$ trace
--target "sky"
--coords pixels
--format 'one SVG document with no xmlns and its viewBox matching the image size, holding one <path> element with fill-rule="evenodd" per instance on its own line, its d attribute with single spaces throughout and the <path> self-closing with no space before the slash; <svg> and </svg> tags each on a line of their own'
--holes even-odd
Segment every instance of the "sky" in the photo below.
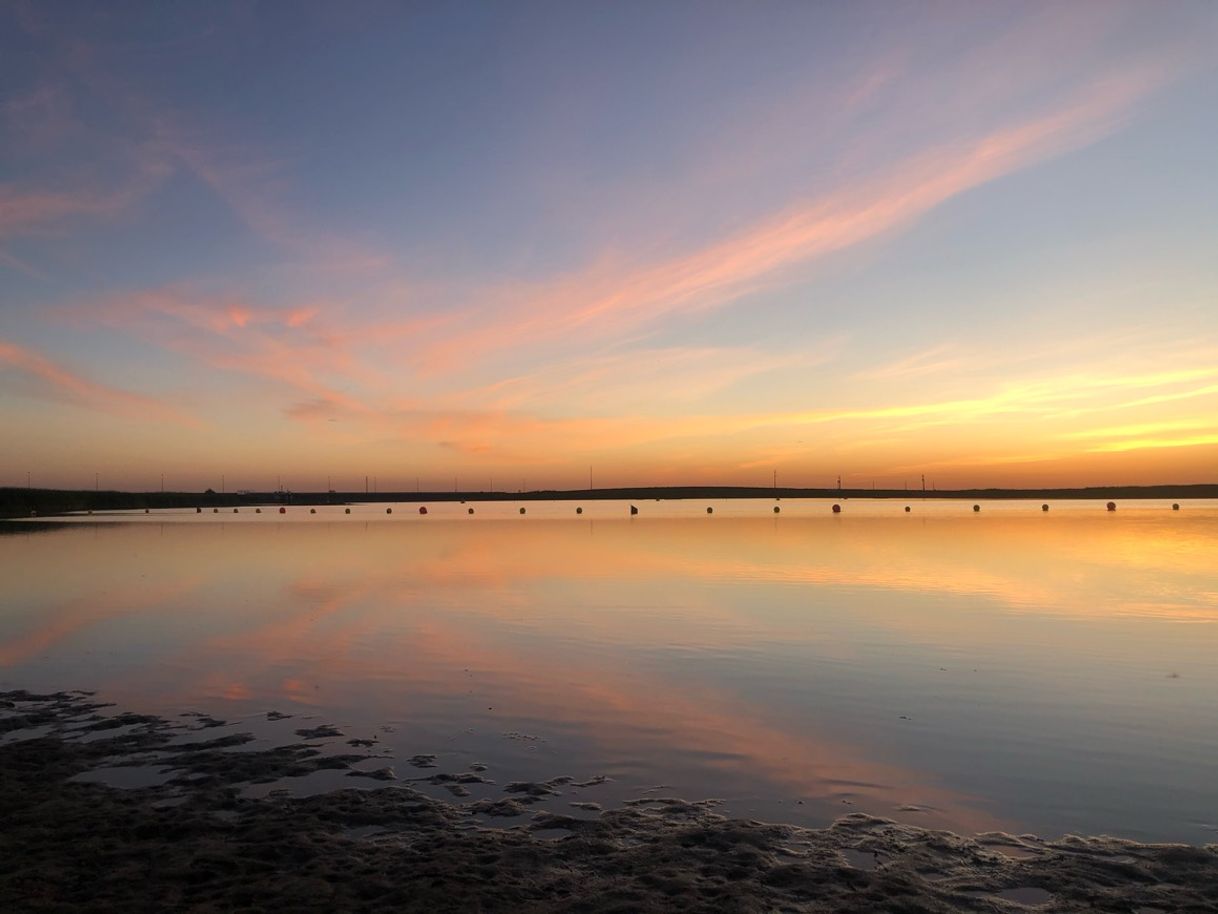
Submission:
<svg viewBox="0 0 1218 914">
<path fill-rule="evenodd" d="M 92 3 L 0 1 L 0 485 L 152 489 L 287 488 L 478 489 L 687 484 L 914 487 L 1023 486 L 1215 482 L 1218 469 L 1218 3 L 793 2 Z"/>
</svg>

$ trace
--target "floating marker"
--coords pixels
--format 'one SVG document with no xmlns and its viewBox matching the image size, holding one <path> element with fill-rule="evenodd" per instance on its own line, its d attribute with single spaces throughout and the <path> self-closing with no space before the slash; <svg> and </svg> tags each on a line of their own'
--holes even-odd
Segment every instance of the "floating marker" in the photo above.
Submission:
<svg viewBox="0 0 1218 914">
<path fill-rule="evenodd" d="M 639 510 L 636 506 L 632 505 L 630 507 L 630 515 L 633 516 L 639 514 Z"/>
<path fill-rule="evenodd" d="M 345 509 L 345 514 L 349 514 L 348 515 L 351 513 L 351 509 L 349 507 Z"/>
<path fill-rule="evenodd" d="M 709 514 L 713 514 L 713 507 L 708 506 L 706 509 L 706 512 L 709 516 Z"/>
<path fill-rule="evenodd" d="M 213 513 L 218 513 L 218 508 L 213 508 Z"/>
<path fill-rule="evenodd" d="M 1042 512 L 1048 512 L 1049 510 L 1049 506 L 1046 502 L 1046 504 L 1042 504 L 1041 508 Z"/>
<path fill-rule="evenodd" d="M 906 505 L 904 509 L 905 513 L 911 513 L 911 507 Z"/>
<path fill-rule="evenodd" d="M 467 509 L 467 513 L 472 516 L 475 512 L 474 509 L 471 507 Z"/>
<path fill-rule="evenodd" d="M 202 513 L 202 511 L 201 507 L 197 507 L 196 509 L 196 513 Z"/>
<path fill-rule="evenodd" d="M 386 514 L 392 514 L 392 508 L 387 508 L 386 510 Z M 425 508 L 422 513 L 426 513 Z"/>
<path fill-rule="evenodd" d="M 526 510 L 525 507 L 520 507 L 519 510 L 519 514 L 522 515 L 526 514 Z"/>
<path fill-rule="evenodd" d="M 279 509 L 279 513 L 282 514 L 286 514 L 286 508 L 284 507 L 280 507 Z"/>
<path fill-rule="evenodd" d="M 1173 503 L 1172 506 L 1172 510 L 1175 511 L 1179 511 L 1181 506 L 1177 503 Z"/>
<path fill-rule="evenodd" d="M 976 513 L 980 512 L 981 508 L 979 504 L 975 504 L 974 503 L 973 508 L 974 513 Z"/>
<path fill-rule="evenodd" d="M 1117 506 L 1115 502 L 1109 501 L 1106 506 L 1107 511 L 1111 512 L 1115 511 Z"/>
<path fill-rule="evenodd" d="M 582 515 L 583 511 L 583 507 L 577 507 L 576 510 L 576 514 L 578 515 Z"/>
<path fill-rule="evenodd" d="M 418 514 L 422 515 L 426 515 L 428 512 L 426 506 L 420 506 Z"/>
<path fill-rule="evenodd" d="M 151 511 L 147 508 L 145 508 L 145 514 L 149 514 L 150 512 Z"/>
<path fill-rule="evenodd" d="M 259 514 L 262 513 L 261 508 L 256 508 L 254 512 Z"/>
<path fill-rule="evenodd" d="M 773 507 L 773 513 L 775 514 L 779 514 L 781 509 L 779 509 L 781 508 L 777 505 Z"/>
<path fill-rule="evenodd" d="M 233 513 L 235 514 L 239 513 L 239 509 L 237 508 L 233 508 Z"/>
<path fill-rule="evenodd" d="M 310 514 L 316 514 L 316 509 L 314 508 L 310 508 Z"/>
<path fill-rule="evenodd" d="M 837 514 L 841 514 L 841 506 L 838 504 L 834 504 L 832 507 L 832 513 Z"/>
</svg>

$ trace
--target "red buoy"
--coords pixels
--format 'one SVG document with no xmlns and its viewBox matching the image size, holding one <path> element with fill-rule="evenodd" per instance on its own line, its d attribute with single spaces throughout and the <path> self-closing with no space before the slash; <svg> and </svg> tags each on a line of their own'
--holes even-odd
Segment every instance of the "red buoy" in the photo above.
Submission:
<svg viewBox="0 0 1218 914">
<path fill-rule="evenodd" d="M 420 506 L 418 512 L 420 515 L 424 515 L 428 514 L 427 506 Z"/>
<path fill-rule="evenodd" d="M 832 507 L 832 513 L 837 514 L 841 514 L 841 506 L 835 503 Z"/>
<path fill-rule="evenodd" d="M 279 513 L 282 514 L 286 514 L 286 508 L 284 507 L 280 507 L 279 509 Z"/>
</svg>

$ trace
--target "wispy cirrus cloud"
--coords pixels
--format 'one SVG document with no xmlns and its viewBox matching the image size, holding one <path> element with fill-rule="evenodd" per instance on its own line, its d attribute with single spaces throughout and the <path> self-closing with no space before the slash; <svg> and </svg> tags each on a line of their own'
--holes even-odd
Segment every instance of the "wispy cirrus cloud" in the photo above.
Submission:
<svg viewBox="0 0 1218 914">
<path fill-rule="evenodd" d="M 46 356 L 31 349 L 0 339 L 0 369 L 7 367 L 36 382 L 38 392 L 45 396 L 103 412 L 131 417 L 145 418 L 185 425 L 198 425 L 197 419 L 177 406 L 157 398 L 112 387 L 89 379 L 57 363 Z"/>
<path fill-rule="evenodd" d="M 791 269 L 869 241 L 908 224 L 955 196 L 1021 169 L 1093 142 L 1117 128 L 1136 106 L 1170 76 L 1165 66 L 1148 64 L 1098 80 L 1050 110 L 979 136 L 950 142 L 895 161 L 876 174 L 773 215 L 744 230 L 692 252 L 649 264 L 633 264 L 611 256 L 589 269 L 545 285 L 489 290 L 477 323 L 463 327 L 460 335 L 435 341 L 422 352 L 423 364 L 439 372 L 492 353 L 551 342 L 626 333 L 669 317 L 716 308 L 780 279 Z"/>
</svg>

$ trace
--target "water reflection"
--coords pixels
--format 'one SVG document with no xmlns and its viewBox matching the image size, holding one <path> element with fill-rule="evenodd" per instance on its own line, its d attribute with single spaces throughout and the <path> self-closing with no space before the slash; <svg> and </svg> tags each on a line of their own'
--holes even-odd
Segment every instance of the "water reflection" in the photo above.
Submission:
<svg viewBox="0 0 1218 914">
<path fill-rule="evenodd" d="M 726 798 L 734 812 L 814 822 L 853 808 L 966 830 L 1108 831 L 1142 837 L 1211 840 L 1202 810 L 1218 808 L 1216 686 L 1218 513 L 1023 513 L 999 510 L 975 516 L 929 511 L 914 516 L 766 517 L 756 515 L 618 520 L 485 519 L 478 522 L 190 522 L 81 525 L 0 540 L 6 602 L 0 618 L 0 674 L 7 687 L 96 688 L 133 709 L 171 713 L 195 706 L 232 717 L 274 708 L 323 717 L 358 731 L 391 723 L 390 748 L 405 755 L 430 751 L 493 764 L 503 780 L 606 773 L 619 797 L 665 783 L 669 792 Z"/>
</svg>

